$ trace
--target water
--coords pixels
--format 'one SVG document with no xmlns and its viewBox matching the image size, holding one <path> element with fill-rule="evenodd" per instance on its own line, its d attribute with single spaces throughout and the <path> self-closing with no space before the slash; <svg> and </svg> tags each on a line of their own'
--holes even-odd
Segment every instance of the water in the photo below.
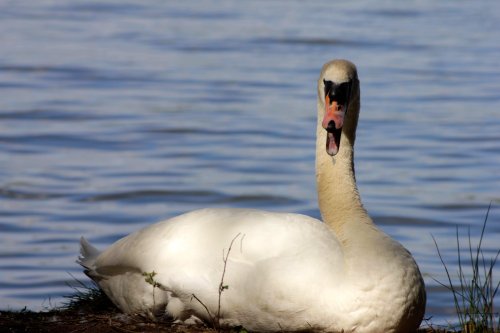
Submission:
<svg viewBox="0 0 500 333">
<path fill-rule="evenodd" d="M 248 207 L 303 213 L 318 217 L 314 172 L 314 153 L 316 82 L 322 64 L 333 57 L 349 58 L 357 64 L 362 85 L 362 109 L 356 149 L 357 180 L 367 209 L 381 227 L 411 250 L 425 275 L 429 298 L 426 316 L 439 324 L 453 318 L 452 296 L 431 278 L 446 281 L 431 236 L 435 236 L 452 271 L 456 271 L 455 226 L 459 225 L 463 242 L 469 225 L 476 241 L 490 201 L 493 205 L 483 246 L 488 256 L 498 249 L 500 208 L 500 79 L 499 60 L 500 6 L 498 2 L 422 1 L 404 4 L 396 1 L 342 3 L 286 1 L 233 2 L 229 1 L 138 2 L 109 0 L 97 2 L 56 0 L 43 2 L 4 1 L 0 13 L 1 42 L 0 71 L 0 309 L 28 308 L 38 310 L 61 304 L 63 295 L 72 294 L 73 277 L 87 281 L 75 261 L 81 234 L 101 248 L 147 224 L 199 207 Z"/>
</svg>

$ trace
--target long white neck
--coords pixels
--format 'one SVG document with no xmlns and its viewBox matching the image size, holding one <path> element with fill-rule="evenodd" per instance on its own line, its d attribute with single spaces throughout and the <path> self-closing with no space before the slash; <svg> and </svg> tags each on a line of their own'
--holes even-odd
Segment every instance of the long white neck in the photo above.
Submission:
<svg viewBox="0 0 500 333">
<path fill-rule="evenodd" d="M 341 246 L 342 263 L 335 266 L 338 280 L 333 280 L 330 291 L 323 290 L 325 308 L 340 306 L 340 311 L 347 314 L 341 322 L 335 319 L 331 326 L 338 331 L 353 327 L 358 332 L 395 332 L 399 333 L 415 331 L 424 315 L 425 305 L 425 288 L 419 270 L 410 253 L 375 226 L 362 204 L 356 183 L 354 167 L 354 150 L 355 136 L 360 106 L 360 93 L 355 66 L 351 63 L 343 60 L 334 60 L 324 65 L 318 83 L 318 113 L 316 159 L 316 171 L 319 205 L 323 220 L 335 235 Z M 347 113 L 341 119 L 342 132 L 339 144 L 335 143 L 338 150 L 336 155 L 332 157 L 327 152 L 333 152 L 331 140 L 327 142 L 327 133 L 323 126 L 323 120 L 329 120 L 331 108 L 336 106 L 330 103 L 330 95 L 333 83 L 351 82 L 351 87 Z M 329 106 L 325 109 L 325 99 Z M 332 318 L 328 312 L 326 318 Z"/>
<path fill-rule="evenodd" d="M 321 126 L 321 110 L 325 108 L 322 102 L 318 100 L 318 114 L 316 156 L 316 175 L 318 191 L 319 208 L 324 222 L 332 228 L 341 240 L 346 228 L 355 221 L 362 223 L 372 224 L 371 220 L 368 215 L 362 204 L 355 180 L 354 161 L 354 149 L 355 133 L 359 109 L 359 94 L 358 97 L 350 103 L 348 114 L 343 129 L 339 150 L 337 154 L 333 157 L 327 154 L 326 149 L 327 131 Z"/>
</svg>

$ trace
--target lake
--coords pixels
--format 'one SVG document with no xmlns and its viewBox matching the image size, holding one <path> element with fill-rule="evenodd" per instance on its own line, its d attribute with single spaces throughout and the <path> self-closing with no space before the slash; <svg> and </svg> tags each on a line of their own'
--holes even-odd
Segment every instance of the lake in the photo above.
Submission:
<svg viewBox="0 0 500 333">
<path fill-rule="evenodd" d="M 76 262 L 81 235 L 101 249 L 131 232 L 156 221 L 201 207 L 245 207 L 303 213 L 319 218 L 314 173 L 314 155 L 316 115 L 316 81 L 323 63 L 333 58 L 347 58 L 357 64 L 361 82 L 362 106 L 356 146 L 356 176 L 365 207 L 382 229 L 405 245 L 414 255 L 424 275 L 428 291 L 427 319 L 442 324 L 454 320 L 452 295 L 434 280 L 447 281 L 431 236 L 435 237 L 452 274 L 457 273 L 456 230 L 465 246 L 469 227 L 473 244 L 477 242 L 490 202 L 491 208 L 482 247 L 489 259 L 500 245 L 500 3 L 496 1 L 364 1 L 335 3 L 330 1 L 148 1 L 55 1 L 5 2 L 1 6 L 0 83 L 0 308 L 42 310 L 64 303 L 64 295 L 72 294 L 76 279 L 89 283 Z"/>
</svg>

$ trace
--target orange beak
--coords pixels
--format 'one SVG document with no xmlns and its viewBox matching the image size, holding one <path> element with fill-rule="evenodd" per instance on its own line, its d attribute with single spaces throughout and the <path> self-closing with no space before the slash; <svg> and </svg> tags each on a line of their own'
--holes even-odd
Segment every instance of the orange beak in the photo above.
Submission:
<svg viewBox="0 0 500 333">
<path fill-rule="evenodd" d="M 339 105 L 337 101 L 331 101 L 328 93 L 325 97 L 325 113 L 324 117 L 322 121 L 322 126 L 327 132 L 326 151 L 329 155 L 333 156 L 337 154 L 339 150 L 342 130 L 343 125 L 345 116 L 347 109 L 347 105 Z"/>
<path fill-rule="evenodd" d="M 345 107 L 339 104 L 335 101 L 330 102 L 330 97 L 327 95 L 325 98 L 325 115 L 322 122 L 322 127 L 326 130 L 333 130 L 333 126 L 337 130 L 342 128 L 344 120 L 345 112 L 346 112 Z M 333 124 L 331 123 L 333 120 Z"/>
</svg>

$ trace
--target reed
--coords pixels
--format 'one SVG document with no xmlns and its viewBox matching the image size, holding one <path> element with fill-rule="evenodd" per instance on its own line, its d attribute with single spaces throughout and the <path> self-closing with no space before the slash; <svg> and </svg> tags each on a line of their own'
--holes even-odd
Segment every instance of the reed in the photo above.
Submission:
<svg viewBox="0 0 500 333">
<path fill-rule="evenodd" d="M 472 244 L 470 228 L 468 230 L 468 243 L 463 250 L 460 242 L 458 226 L 456 230 L 458 269 L 456 276 L 451 274 L 449 269 L 442 256 L 438 245 L 434 237 L 433 238 L 440 260 L 445 270 L 448 279 L 447 284 L 441 282 L 435 279 L 435 281 L 452 292 L 453 296 L 456 313 L 458 317 L 459 326 L 458 330 L 467 333 L 496 333 L 500 332 L 500 320 L 499 313 L 495 305 L 495 299 L 500 286 L 500 281 L 494 283 L 493 272 L 498 258 L 500 254 L 500 249 L 489 259 L 486 258 L 483 248 L 483 241 L 488 218 L 491 207 L 490 203 L 483 223 L 479 241 L 476 245 Z"/>
</svg>

